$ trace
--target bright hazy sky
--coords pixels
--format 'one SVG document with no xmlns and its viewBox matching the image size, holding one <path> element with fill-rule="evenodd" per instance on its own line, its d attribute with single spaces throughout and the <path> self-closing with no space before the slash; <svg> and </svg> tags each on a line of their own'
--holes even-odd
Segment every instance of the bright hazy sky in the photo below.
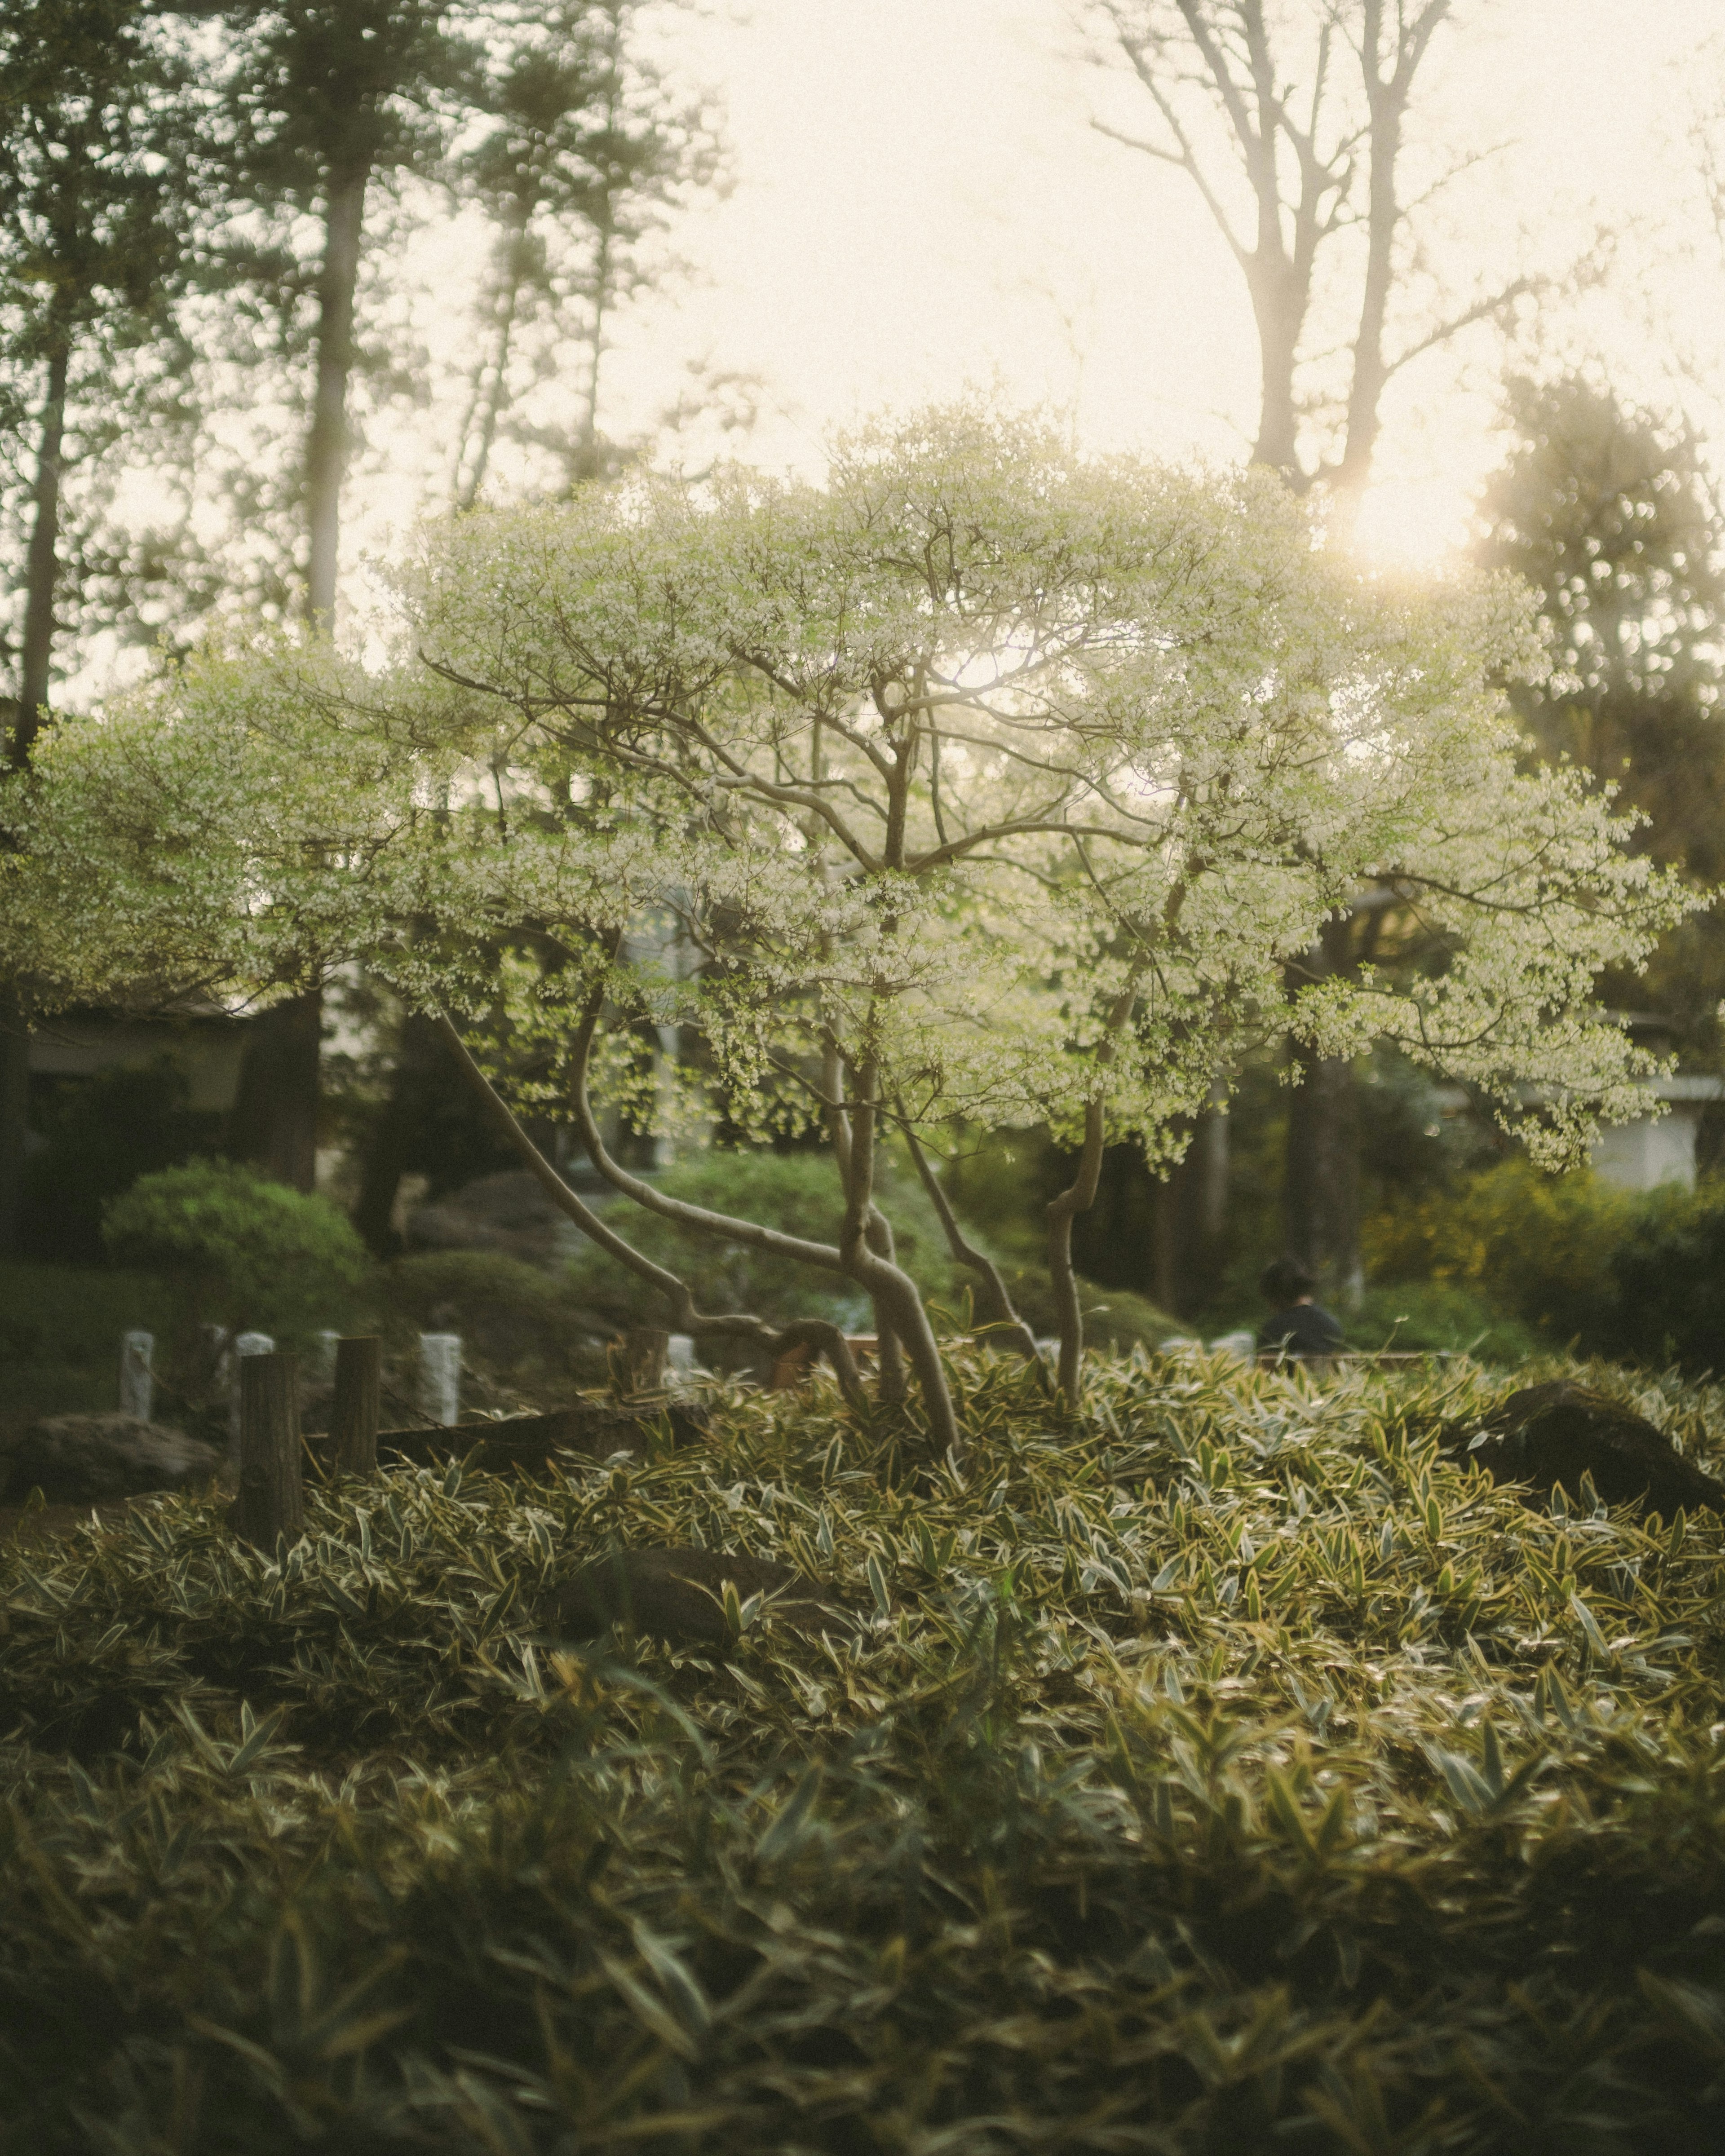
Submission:
<svg viewBox="0 0 1725 2156">
<path fill-rule="evenodd" d="M 1097 136 L 1091 115 L 1142 125 L 1142 93 L 1082 64 L 1066 0 L 716 0 L 717 12 L 679 37 L 675 72 L 717 90 L 726 107 L 736 185 L 728 199 L 685 222 L 676 239 L 700 274 L 668 304 L 645 311 L 610 362 L 614 423 L 667 386 L 670 362 L 696 352 L 762 377 L 768 399 L 745 455 L 768 465 L 815 465 L 824 431 L 863 413 L 983 388 L 1014 402 L 1052 401 L 1092 444 L 1229 460 L 1242 453 L 1256 419 L 1256 345 L 1240 275 L 1188 180 Z M 1602 214 L 1624 233 L 1605 287 L 1546 305 L 1541 334 L 1554 352 L 1597 357 L 1628 393 L 1711 416 L 1708 381 L 1725 346 L 1725 263 L 1702 216 L 1685 133 L 1695 106 L 1725 74 L 1725 0 L 1458 0 L 1460 26 L 1443 32 L 1421 82 L 1429 125 L 1447 151 L 1507 146 L 1457 187 L 1432 229 L 1437 265 L 1457 284 L 1571 261 Z M 1502 346 L 1485 331 L 1409 370 L 1394 387 L 1363 537 L 1379 550 L 1427 558 L 1462 537 L 1471 495 L 1497 453 L 1490 431 Z M 427 242 L 444 321 L 478 252 L 474 235 Z M 381 502 L 365 522 L 372 542 L 388 542 Z"/>
</svg>

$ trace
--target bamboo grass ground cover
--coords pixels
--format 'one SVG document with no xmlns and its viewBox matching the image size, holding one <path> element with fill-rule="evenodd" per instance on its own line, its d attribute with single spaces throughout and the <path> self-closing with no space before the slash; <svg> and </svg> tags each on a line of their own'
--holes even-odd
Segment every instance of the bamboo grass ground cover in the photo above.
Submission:
<svg viewBox="0 0 1725 2156">
<path fill-rule="evenodd" d="M 957 1362 L 969 1451 L 956 1470 L 897 1426 L 859 1423 L 829 1394 L 729 1399 L 705 1448 L 560 1468 L 535 1484 L 407 1468 L 308 1493 L 306 1538 L 279 1563 L 235 1546 L 213 1502 L 168 1497 L 53 1546 L 10 1552 L 0 1573 L 0 1722 L 9 1792 L 0 1913 L 0 2146 L 8 2152 L 647 2151 L 988 2156 L 1020 2151 L 1714 2152 L 1725 2143 L 1725 1611 L 1719 1521 L 1604 1514 L 1579 1491 L 1547 1516 L 1436 1455 L 1436 1430 L 1476 1418 L 1501 1388 L 1466 1364 L 1441 1378 L 1350 1373 L 1326 1383 L 1202 1362 L 1101 1365 L 1080 1422 L 1058 1424 L 1009 1362 Z M 784 1559 L 845 1590 L 859 1614 L 815 1634 L 734 1601 L 727 1656 L 622 1636 L 578 1645 L 536 1631 L 535 1608 L 594 1552 L 624 1543 L 698 1545 Z M 1725 1393 L 1599 1373 L 1718 1471 Z"/>
</svg>

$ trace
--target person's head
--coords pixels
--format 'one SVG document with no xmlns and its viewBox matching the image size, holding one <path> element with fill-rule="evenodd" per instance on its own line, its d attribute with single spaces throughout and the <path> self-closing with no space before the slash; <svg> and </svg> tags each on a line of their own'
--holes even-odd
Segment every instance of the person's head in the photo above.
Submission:
<svg viewBox="0 0 1725 2156">
<path fill-rule="evenodd" d="M 1314 1275 L 1296 1260 L 1286 1255 L 1271 1261 L 1260 1278 L 1260 1293 L 1275 1308 L 1285 1308 L 1311 1298 L 1316 1286 Z"/>
</svg>

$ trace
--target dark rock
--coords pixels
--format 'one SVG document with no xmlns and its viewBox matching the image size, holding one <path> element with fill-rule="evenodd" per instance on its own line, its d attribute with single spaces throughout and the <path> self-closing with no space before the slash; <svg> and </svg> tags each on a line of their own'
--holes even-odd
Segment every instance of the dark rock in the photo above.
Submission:
<svg viewBox="0 0 1725 2156">
<path fill-rule="evenodd" d="M 439 1200 L 410 1209 L 404 1220 L 404 1239 L 409 1250 L 490 1251 L 544 1267 L 563 1263 L 583 1245 L 581 1232 L 557 1207 L 531 1171 L 506 1171 L 476 1179 Z"/>
<path fill-rule="evenodd" d="M 541 1466 L 554 1450 L 570 1450 L 602 1460 L 616 1450 L 643 1448 L 663 1418 L 675 1447 L 698 1443 L 710 1424 L 711 1410 L 697 1402 L 671 1402 L 632 1407 L 585 1401 L 546 1414 L 516 1416 L 445 1427 L 380 1432 L 377 1440 L 380 1459 L 394 1458 L 419 1464 L 450 1455 L 465 1457 L 478 1448 L 472 1464 L 487 1472 L 507 1472 L 511 1468 Z"/>
<path fill-rule="evenodd" d="M 92 1504 L 206 1481 L 220 1471 L 223 1457 L 214 1448 L 176 1430 L 113 1414 L 64 1415 L 44 1419 L 30 1427 L 0 1459 L 4 1489 L 17 1496 L 39 1486 L 49 1503 Z"/>
<path fill-rule="evenodd" d="M 843 1597 L 783 1564 L 748 1556 L 694 1548 L 633 1548 L 619 1549 L 592 1560 L 557 1589 L 546 1611 L 547 1628 L 570 1637 L 589 1637 L 619 1622 L 680 1644 L 726 1646 L 730 1639 L 722 1606 L 723 1584 L 731 1581 L 741 1602 L 757 1594 L 779 1594 L 774 1612 L 808 1624 L 850 1614 Z"/>
<path fill-rule="evenodd" d="M 1725 1486 L 1682 1455 L 1656 1426 L 1602 1392 L 1560 1379 L 1516 1391 L 1496 1409 L 1482 1427 L 1446 1433 L 1445 1450 L 1484 1466 L 1499 1481 L 1527 1482 L 1544 1496 L 1560 1483 L 1569 1498 L 1578 1496 L 1583 1474 L 1589 1475 L 1599 1497 L 1612 1506 L 1641 1502 L 1668 1519 L 1680 1508 L 1711 1507 L 1725 1517 Z"/>
</svg>

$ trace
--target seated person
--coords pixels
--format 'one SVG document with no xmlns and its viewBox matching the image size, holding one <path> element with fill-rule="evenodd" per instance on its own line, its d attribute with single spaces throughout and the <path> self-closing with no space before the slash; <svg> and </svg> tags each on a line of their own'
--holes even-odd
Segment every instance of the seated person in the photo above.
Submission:
<svg viewBox="0 0 1725 2156">
<path fill-rule="evenodd" d="M 1314 1276 L 1296 1260 L 1285 1256 L 1273 1261 L 1260 1276 L 1260 1289 L 1275 1312 L 1260 1327 L 1256 1337 L 1259 1352 L 1297 1358 L 1323 1357 L 1341 1352 L 1346 1345 L 1337 1318 L 1313 1301 Z"/>
</svg>

